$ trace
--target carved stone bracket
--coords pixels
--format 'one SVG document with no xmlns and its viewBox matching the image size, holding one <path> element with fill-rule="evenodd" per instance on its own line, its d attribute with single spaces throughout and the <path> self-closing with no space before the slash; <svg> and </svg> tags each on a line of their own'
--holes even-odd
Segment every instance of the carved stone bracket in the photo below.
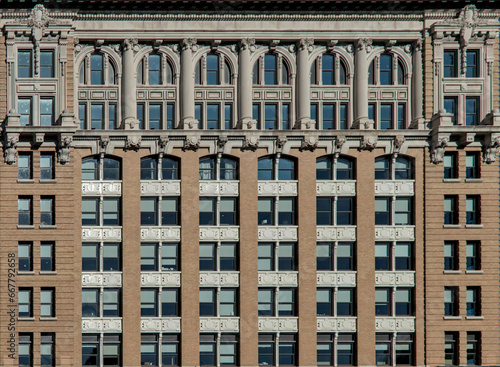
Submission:
<svg viewBox="0 0 500 367">
<path fill-rule="evenodd" d="M 109 136 L 101 136 L 101 138 L 99 142 L 99 153 L 105 154 L 107 151 L 108 145 L 109 147 L 110 140 Z"/>
<path fill-rule="evenodd" d="M 344 136 L 338 136 L 335 141 L 335 154 L 338 156 L 341 152 L 344 145 L 347 141 L 346 137 Z"/>
<path fill-rule="evenodd" d="M 401 151 L 401 149 L 405 141 L 405 137 L 403 135 L 399 135 L 394 138 L 393 145 L 394 150 L 393 150 L 395 155 L 399 154 Z"/>
<path fill-rule="evenodd" d="M 217 149 L 218 153 L 222 154 L 224 151 L 224 149 L 228 141 L 228 138 L 225 136 L 220 136 L 217 140 Z"/>
<path fill-rule="evenodd" d="M 157 141 L 158 147 L 158 151 L 165 154 L 167 153 L 167 147 L 169 140 L 168 136 L 161 136 L 159 140 Z"/>
<path fill-rule="evenodd" d="M 362 140 L 360 145 L 359 150 L 366 150 L 373 151 L 377 145 L 377 141 L 378 139 L 376 135 L 365 134 L 364 136 L 363 134 Z"/>
<path fill-rule="evenodd" d="M 7 139 L 3 142 L 4 150 L 4 155 L 5 163 L 10 165 L 16 163 L 17 157 L 17 145 L 19 141 L 19 134 L 8 134 Z"/>
<path fill-rule="evenodd" d="M 371 48 L 372 42 L 372 40 L 367 38 L 363 38 L 355 41 L 355 47 L 359 50 L 361 50 L 366 49 L 368 53 L 369 52 Z"/>
<path fill-rule="evenodd" d="M 125 144 L 125 150 L 133 150 L 138 151 L 140 148 L 142 143 L 141 138 L 140 136 L 132 135 L 130 136 L 128 136 L 126 141 Z"/>
<path fill-rule="evenodd" d="M 73 140 L 71 136 L 64 136 L 62 135 L 58 143 L 57 149 L 58 162 L 63 165 L 69 163 L 70 159 L 70 153 L 71 147 Z"/>
<path fill-rule="evenodd" d="M 259 140 L 257 136 L 248 136 L 243 143 L 242 150 L 250 150 L 254 151 L 258 148 L 259 144 Z"/>
<path fill-rule="evenodd" d="M 496 161 L 496 156 L 497 156 L 500 145 L 500 136 L 496 135 L 497 136 L 493 136 L 489 135 L 490 136 L 487 136 L 485 140 L 486 140 L 483 148 L 483 157 L 484 163 L 490 164 Z"/>
<path fill-rule="evenodd" d="M 253 38 L 245 38 L 240 40 L 239 45 L 240 49 L 243 50 L 249 49 L 251 52 L 255 52 L 256 48 L 255 43 L 255 39 Z"/>
<path fill-rule="evenodd" d="M 431 161 L 432 163 L 437 164 L 442 163 L 444 159 L 445 148 L 448 144 L 449 140 L 449 136 L 441 136 L 443 137 L 438 137 L 437 140 L 433 139 L 430 149 Z"/>
<path fill-rule="evenodd" d="M 300 151 L 308 150 L 313 151 L 317 148 L 319 140 L 317 136 L 309 135 L 311 136 L 304 137 L 303 141 L 301 143 Z"/>
<path fill-rule="evenodd" d="M 308 52 L 312 52 L 313 50 L 314 39 L 312 38 L 305 38 L 301 39 L 297 42 L 297 46 L 299 51 L 307 50 Z"/>
<path fill-rule="evenodd" d="M 197 49 L 197 39 L 195 38 L 186 38 L 184 39 L 183 39 L 181 44 L 182 50 L 189 49 L 196 51 Z"/>
<path fill-rule="evenodd" d="M 184 142 L 183 148 L 182 148 L 184 151 L 189 150 L 197 151 L 200 146 L 200 138 L 197 136 L 188 136 Z"/>
</svg>

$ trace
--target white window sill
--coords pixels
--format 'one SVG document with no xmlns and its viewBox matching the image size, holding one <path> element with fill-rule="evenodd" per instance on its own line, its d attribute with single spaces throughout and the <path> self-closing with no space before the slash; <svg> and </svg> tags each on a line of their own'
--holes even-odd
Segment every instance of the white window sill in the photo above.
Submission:
<svg viewBox="0 0 500 367">
<path fill-rule="evenodd" d="M 443 178 L 443 180 L 442 181 L 446 183 L 457 183 L 461 182 L 461 179 L 459 178 Z"/>
<path fill-rule="evenodd" d="M 57 271 L 40 271 L 39 274 L 42 275 L 57 275 Z"/>
<path fill-rule="evenodd" d="M 33 225 L 17 225 L 17 228 L 20 229 L 35 229 L 35 226 Z"/>
<path fill-rule="evenodd" d="M 458 229 L 462 227 L 460 224 L 443 224 L 443 228 L 450 229 Z"/>
<path fill-rule="evenodd" d="M 484 228 L 484 225 L 482 224 L 467 224 L 466 223 L 465 228 Z"/>
<path fill-rule="evenodd" d="M 482 270 L 466 270 L 465 273 L 468 274 L 482 274 L 485 272 Z"/>
<path fill-rule="evenodd" d="M 462 316 L 444 316 L 443 319 L 446 320 L 461 320 L 462 318 Z"/>
<path fill-rule="evenodd" d="M 463 272 L 460 270 L 445 270 L 444 269 L 443 274 L 460 274 Z"/>
<path fill-rule="evenodd" d="M 36 273 L 33 271 L 17 271 L 17 274 L 20 275 L 33 275 Z"/>
<path fill-rule="evenodd" d="M 40 225 L 39 228 L 42 229 L 57 229 L 57 225 Z"/>
<path fill-rule="evenodd" d="M 39 317 L 39 320 L 42 321 L 57 321 L 57 317 Z"/>
<path fill-rule="evenodd" d="M 41 179 L 40 178 L 39 183 L 44 184 L 48 184 L 57 183 L 57 179 Z"/>
<path fill-rule="evenodd" d="M 17 179 L 17 183 L 34 183 L 34 179 Z"/>
<path fill-rule="evenodd" d="M 484 318 L 484 316 L 466 316 L 465 319 L 468 320 L 483 320 Z"/>
<path fill-rule="evenodd" d="M 470 183 L 479 183 L 483 182 L 483 179 L 479 178 L 469 178 L 467 179 L 466 177 L 465 182 Z"/>
<path fill-rule="evenodd" d="M 35 318 L 33 317 L 18 317 L 18 321 L 35 321 Z"/>
</svg>

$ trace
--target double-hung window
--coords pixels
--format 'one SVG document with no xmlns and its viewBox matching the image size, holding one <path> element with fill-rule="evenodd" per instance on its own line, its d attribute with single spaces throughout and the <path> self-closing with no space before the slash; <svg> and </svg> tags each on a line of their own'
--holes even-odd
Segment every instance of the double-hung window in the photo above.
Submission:
<svg viewBox="0 0 500 367">
<path fill-rule="evenodd" d="M 354 243 L 344 242 L 333 243 L 329 242 L 318 242 L 316 248 L 317 259 L 316 262 L 318 271 L 350 271 L 355 270 Z"/>
<path fill-rule="evenodd" d="M 456 195 L 445 195 L 444 198 L 444 224 L 447 225 L 455 225 L 459 223 L 458 220 L 459 220 L 458 215 L 458 196 Z"/>
<path fill-rule="evenodd" d="M 40 317 L 55 317 L 55 298 L 56 300 L 55 293 L 55 288 L 41 288 L 40 297 L 40 306 L 41 308 L 40 313 Z"/>
<path fill-rule="evenodd" d="M 479 50 L 467 50 L 466 53 L 466 77 L 469 78 L 475 78 L 479 77 Z"/>
<path fill-rule="evenodd" d="M 87 272 L 112 271 L 121 271 L 121 257 L 120 244 L 118 243 L 105 242 L 101 243 L 90 243 L 86 242 L 82 244 L 82 271 Z"/>
<path fill-rule="evenodd" d="M 279 338 L 277 334 L 259 334 L 258 341 L 258 365 L 261 366 L 297 366 L 297 334 L 289 334 L 279 333 Z"/>
<path fill-rule="evenodd" d="M 141 288 L 141 316 L 146 317 L 163 317 L 180 316 L 180 294 L 178 288 Z"/>
<path fill-rule="evenodd" d="M 84 333 L 82 336 L 82 366 L 103 366 L 116 367 L 121 366 L 122 361 L 121 360 L 121 335 L 116 333 L 102 334 L 92 334 Z"/>
<path fill-rule="evenodd" d="M 458 178 L 458 173 L 457 156 L 455 152 L 445 152 L 444 157 L 443 166 L 444 164 L 444 179 L 454 179 Z"/>
<path fill-rule="evenodd" d="M 258 225 L 296 225 L 296 198 L 282 197 L 271 198 L 263 197 L 258 198 Z"/>
<path fill-rule="evenodd" d="M 179 335 L 167 333 L 165 334 L 141 334 L 141 366 L 179 366 Z"/>
<path fill-rule="evenodd" d="M 467 152 L 466 155 L 466 165 L 465 169 L 466 173 L 466 179 L 476 179 L 480 178 L 480 158 L 479 153 L 475 152 Z"/>
<path fill-rule="evenodd" d="M 219 316 L 238 316 L 238 289 L 234 288 L 228 288 L 224 287 L 218 288 L 206 288 L 204 287 L 199 289 L 199 308 L 200 316 L 216 317 Z"/>
<path fill-rule="evenodd" d="M 404 271 L 413 270 L 413 258 L 412 243 L 406 242 L 397 242 L 393 243 L 385 242 L 375 242 L 375 271 Z"/>
<path fill-rule="evenodd" d="M 32 163 L 32 154 L 30 153 L 24 153 L 24 152 L 18 154 L 18 180 L 29 180 L 33 178 Z"/>
<path fill-rule="evenodd" d="M 54 166 L 54 154 L 50 153 L 46 153 L 42 152 L 40 155 L 40 180 L 50 180 L 55 178 Z"/>
<path fill-rule="evenodd" d="M 392 198 L 382 197 L 375 197 L 375 225 L 409 225 L 413 224 L 413 199 L 410 197 L 396 197 Z"/>
<path fill-rule="evenodd" d="M 18 288 L 18 316 L 21 318 L 33 317 L 33 288 Z"/>
<path fill-rule="evenodd" d="M 354 212 L 354 197 L 317 197 L 316 201 L 317 213 L 317 225 L 354 225 L 355 221 Z"/>
<path fill-rule="evenodd" d="M 41 367 L 54 367 L 56 359 L 55 352 L 55 333 L 41 333 L 41 342 L 40 349 L 41 363 Z"/>
<path fill-rule="evenodd" d="M 458 246 L 458 242 L 456 241 L 445 241 L 444 244 L 444 270 L 458 270 L 459 268 L 458 263 L 459 265 Z"/>
<path fill-rule="evenodd" d="M 258 316 L 296 316 L 296 289 L 294 288 L 287 288 L 281 287 L 279 288 L 259 288 L 258 293 Z"/>
<path fill-rule="evenodd" d="M 467 287 L 466 292 L 466 308 L 467 316 L 480 316 L 481 314 L 481 291 L 480 287 Z"/>
<path fill-rule="evenodd" d="M 295 250 L 296 244 L 285 242 L 276 243 L 258 242 L 258 271 L 292 271 L 296 270 L 296 259 Z"/>
<path fill-rule="evenodd" d="M 178 207 L 178 197 L 159 197 L 161 198 L 141 197 L 141 225 L 152 225 L 154 226 L 159 225 L 166 226 L 179 224 Z"/>
<path fill-rule="evenodd" d="M 466 244 L 466 269 L 469 270 L 480 270 L 481 268 L 480 245 L 480 241 L 467 241 Z"/>
<path fill-rule="evenodd" d="M 21 271 L 32 271 L 33 269 L 33 256 L 32 258 L 33 251 L 32 253 L 33 242 L 19 242 L 18 245 L 18 270 Z"/>
<path fill-rule="evenodd" d="M 199 225 L 238 225 L 237 198 L 221 197 L 213 198 L 201 197 L 199 200 Z"/>
<path fill-rule="evenodd" d="M 459 332 L 445 332 L 445 343 L 444 347 L 445 357 L 445 366 L 457 366 L 458 364 L 459 341 Z"/>
<path fill-rule="evenodd" d="M 84 197 L 82 200 L 82 226 L 117 226 L 121 225 L 120 205 L 120 198 L 107 197 L 91 198 Z"/>
<path fill-rule="evenodd" d="M 53 242 L 44 241 L 40 243 L 40 271 L 55 271 L 55 243 Z"/>
<path fill-rule="evenodd" d="M 458 316 L 459 312 L 458 301 L 458 287 L 444 287 L 444 315 L 447 316 Z"/>
<path fill-rule="evenodd" d="M 354 303 L 354 289 L 350 288 L 317 288 L 317 316 L 355 316 Z"/>
<path fill-rule="evenodd" d="M 175 271 L 179 270 L 179 256 L 178 252 L 179 248 L 179 244 L 175 243 L 142 243 L 140 252 L 141 256 L 141 271 Z"/>
<path fill-rule="evenodd" d="M 40 203 L 40 225 L 42 226 L 55 225 L 55 196 L 41 196 Z"/>
<path fill-rule="evenodd" d="M 32 208 L 33 196 L 18 196 L 18 224 L 21 226 L 33 225 L 33 206 Z"/>
<path fill-rule="evenodd" d="M 480 224 L 481 220 L 480 209 L 480 196 L 476 195 L 467 195 L 466 198 L 466 224 Z"/>
<path fill-rule="evenodd" d="M 231 243 L 222 242 L 218 243 L 210 243 L 200 242 L 199 249 L 199 267 L 200 271 L 236 271 L 238 266 L 237 251 L 237 243 Z"/>
<path fill-rule="evenodd" d="M 444 50 L 443 55 L 443 77 L 446 78 L 453 78 L 457 77 L 458 73 L 458 67 L 457 50 Z"/>
<path fill-rule="evenodd" d="M 238 356 L 237 352 L 238 346 L 238 336 L 234 334 L 220 333 L 222 334 L 204 334 L 200 334 L 200 344 L 199 348 L 200 352 L 200 365 L 217 366 L 236 366 L 238 361 Z"/>
<path fill-rule="evenodd" d="M 18 53 L 18 65 L 17 70 L 18 78 L 31 78 L 32 76 L 32 51 L 30 50 L 19 50 Z"/>
<path fill-rule="evenodd" d="M 477 366 L 481 365 L 481 332 L 467 332 L 467 347 L 466 351 L 467 365 Z"/>
<path fill-rule="evenodd" d="M 446 96 L 445 98 L 444 96 L 444 101 L 443 106 L 446 113 L 451 114 L 452 124 L 454 125 L 458 124 L 458 101 L 457 97 L 453 96 Z"/>
<path fill-rule="evenodd" d="M 19 333 L 18 354 L 18 367 L 33 367 L 33 333 Z"/>
<path fill-rule="evenodd" d="M 350 366 L 354 365 L 355 355 L 355 334 L 339 333 L 335 336 L 334 334 L 324 334 L 322 333 L 317 335 L 317 366 Z"/>
<path fill-rule="evenodd" d="M 121 289 L 105 288 L 82 288 L 82 316 L 93 317 L 116 317 L 121 316 Z"/>
</svg>

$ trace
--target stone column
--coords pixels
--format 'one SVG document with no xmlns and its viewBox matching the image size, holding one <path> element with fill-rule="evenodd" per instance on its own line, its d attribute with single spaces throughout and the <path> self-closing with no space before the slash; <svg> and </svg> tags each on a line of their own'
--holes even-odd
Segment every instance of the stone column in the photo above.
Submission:
<svg viewBox="0 0 500 367">
<path fill-rule="evenodd" d="M 136 80 L 134 66 L 134 52 L 133 48 L 137 41 L 132 39 L 125 39 L 122 44 L 122 69 L 123 67 L 122 78 L 122 129 L 128 129 L 139 130 L 139 122 L 136 115 L 137 104 L 136 99 Z"/>
<path fill-rule="evenodd" d="M 315 121 L 310 119 L 310 71 L 308 59 L 309 59 L 309 52 L 312 51 L 312 47 L 314 40 L 310 38 L 306 39 L 301 39 L 297 45 L 298 49 L 297 54 L 297 82 L 296 86 L 297 116 L 297 121 L 296 128 L 303 130 L 315 130 Z"/>
<path fill-rule="evenodd" d="M 195 119 L 194 112 L 194 77 L 193 72 L 194 72 L 192 55 L 194 50 L 196 49 L 196 44 L 197 40 L 193 38 L 187 38 L 182 41 L 181 62 L 181 82 L 180 89 L 181 97 L 180 95 L 181 107 L 181 128 L 189 130 L 197 129 L 198 123 Z"/>
<path fill-rule="evenodd" d="M 354 109 L 354 116 L 353 127 L 359 129 L 373 129 L 373 121 L 368 119 L 368 74 L 367 51 L 367 47 L 371 46 L 372 40 L 370 39 L 360 39 L 355 42 L 355 62 L 354 85 L 354 100 L 355 104 Z"/>
<path fill-rule="evenodd" d="M 413 66 L 412 89 L 412 121 L 410 127 L 416 129 L 424 129 L 423 106 L 423 83 L 421 82 L 423 79 L 422 51 L 422 40 L 420 39 L 413 44 L 413 58 L 412 62 Z"/>
<path fill-rule="evenodd" d="M 257 129 L 257 121 L 253 119 L 252 112 L 252 77 L 251 54 L 252 51 L 255 47 L 255 39 L 242 39 L 239 44 L 239 69 L 238 76 L 239 74 L 238 95 L 238 128 L 243 129 Z"/>
</svg>

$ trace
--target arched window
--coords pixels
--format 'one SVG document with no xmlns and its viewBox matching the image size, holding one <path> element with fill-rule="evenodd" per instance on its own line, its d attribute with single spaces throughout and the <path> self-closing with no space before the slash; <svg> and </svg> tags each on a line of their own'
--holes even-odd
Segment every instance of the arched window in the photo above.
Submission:
<svg viewBox="0 0 500 367">
<path fill-rule="evenodd" d="M 392 56 L 388 54 L 382 54 L 380 57 L 380 64 L 379 81 L 380 85 L 389 85 L 393 84 L 392 81 Z"/>
<path fill-rule="evenodd" d="M 333 156 L 319 157 L 316 162 L 316 180 L 355 180 L 354 163 L 354 159 L 347 157 L 340 157 L 335 160 Z"/>
<path fill-rule="evenodd" d="M 284 157 L 274 157 L 269 156 L 258 159 L 258 180 L 296 180 L 296 176 L 295 161 Z"/>
<path fill-rule="evenodd" d="M 212 156 L 208 157 L 200 158 L 199 165 L 199 180 L 217 180 L 217 176 L 221 180 L 238 180 L 238 162 L 232 158 L 223 156 L 218 159 L 216 156 Z"/>
<path fill-rule="evenodd" d="M 121 180 L 121 168 L 120 162 L 118 159 L 107 157 L 102 158 L 97 156 L 85 158 L 82 161 L 82 180 Z"/>
<path fill-rule="evenodd" d="M 220 79 L 219 75 L 220 71 L 219 66 L 219 55 L 215 54 L 208 54 L 206 58 L 206 84 L 209 85 L 216 85 L 220 84 Z"/>
<path fill-rule="evenodd" d="M 205 63 L 203 63 L 201 58 L 195 66 L 195 84 L 200 85 L 212 85 L 231 84 L 231 68 L 227 58 L 223 54 L 215 53 L 210 53 L 205 56 Z"/>
<path fill-rule="evenodd" d="M 107 55 L 95 52 L 88 56 L 80 63 L 79 70 L 79 84 L 82 85 L 113 85 L 117 83 L 116 72 L 116 67 Z"/>
<path fill-rule="evenodd" d="M 338 84 L 343 85 L 347 84 L 347 78 L 346 67 L 344 63 L 344 61 L 340 60 L 339 67 L 339 79 Z"/>
<path fill-rule="evenodd" d="M 161 160 L 158 156 L 154 157 L 146 157 L 141 159 L 141 180 L 175 180 L 179 179 L 179 165 L 177 160 L 167 157 L 162 157 Z"/>
<path fill-rule="evenodd" d="M 369 70 L 369 75 L 368 77 L 370 86 L 376 84 L 383 85 L 394 85 L 392 84 L 402 85 L 406 84 L 405 77 L 404 67 L 401 59 L 398 56 L 397 65 L 397 71 L 396 78 L 394 78 L 394 72 L 393 68 L 394 64 L 394 57 L 397 57 L 397 55 L 389 54 L 386 53 L 379 56 L 379 61 L 378 72 L 376 69 L 375 59 L 370 63 Z M 378 76 L 378 81 L 375 80 L 375 74 L 379 75 Z"/>
<path fill-rule="evenodd" d="M 408 158 L 403 156 L 399 156 L 394 160 L 394 164 L 391 156 L 383 156 L 375 159 L 375 180 L 408 180 L 413 179 L 413 166 L 411 158 Z"/>
<path fill-rule="evenodd" d="M 277 77 L 277 58 L 275 54 L 266 54 L 264 58 L 264 84 L 267 85 L 274 85 L 278 84 Z"/>
<path fill-rule="evenodd" d="M 150 85 L 154 85 L 173 84 L 173 69 L 171 63 L 167 60 L 164 65 L 162 54 L 158 53 L 152 53 L 147 56 L 147 64 L 142 58 L 138 65 L 137 72 L 137 84 L 140 85 L 146 84 Z"/>
<path fill-rule="evenodd" d="M 161 56 L 158 54 L 154 54 L 154 53 L 149 55 L 148 66 L 148 75 L 149 85 L 158 85 L 162 84 L 161 65 Z"/>
<path fill-rule="evenodd" d="M 91 84 L 94 85 L 100 85 L 104 84 L 104 70 L 103 55 L 101 54 L 92 54 L 91 57 Z"/>
<path fill-rule="evenodd" d="M 266 53 L 263 58 L 263 63 L 260 59 L 255 62 L 253 72 L 253 84 L 260 85 L 260 84 L 269 85 L 285 85 L 290 83 L 290 70 L 284 58 L 274 53 Z M 279 65 L 280 59 L 281 61 L 281 65 Z M 281 68 L 281 75 L 280 71 Z"/>
<path fill-rule="evenodd" d="M 322 58 L 322 84 L 325 85 L 333 85 L 335 82 L 335 76 L 334 59 L 333 55 L 329 54 L 325 54 Z"/>
</svg>

